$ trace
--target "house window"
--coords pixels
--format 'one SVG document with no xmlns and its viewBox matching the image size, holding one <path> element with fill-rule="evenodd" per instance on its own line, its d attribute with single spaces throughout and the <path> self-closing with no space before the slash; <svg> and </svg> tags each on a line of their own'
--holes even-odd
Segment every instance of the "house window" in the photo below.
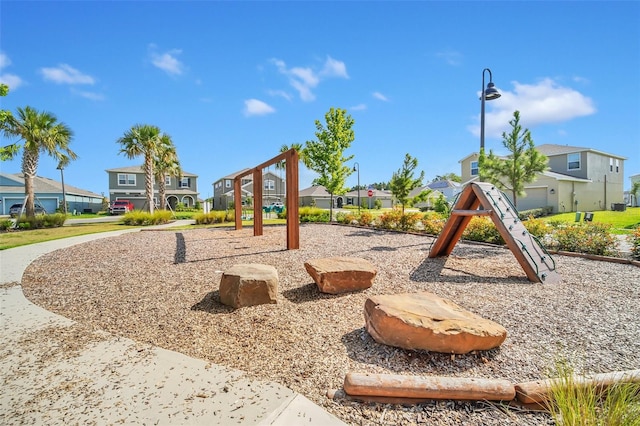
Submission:
<svg viewBox="0 0 640 426">
<path fill-rule="evenodd" d="M 613 158 L 610 158 L 610 172 L 613 172 Z"/>
<path fill-rule="evenodd" d="M 581 169 L 581 164 L 580 153 L 573 153 L 567 155 L 568 165 L 568 170 L 577 170 Z"/>
<path fill-rule="evenodd" d="M 241 183 L 242 185 L 246 185 L 252 182 L 252 180 L 247 178 L 242 178 Z"/>
<path fill-rule="evenodd" d="M 183 178 L 180 180 L 179 187 L 182 188 L 186 188 L 190 187 L 190 178 L 186 177 L 188 178 Z"/>
<path fill-rule="evenodd" d="M 619 173 L 619 161 L 620 160 L 616 159 L 616 173 Z"/>
<path fill-rule="evenodd" d="M 472 161 L 471 164 L 471 176 L 476 176 L 479 174 L 478 165 L 478 161 Z"/>
<path fill-rule="evenodd" d="M 264 181 L 264 189 L 267 190 L 275 190 L 275 181 L 270 179 Z"/>
<path fill-rule="evenodd" d="M 134 174 L 118 174 L 118 185 L 121 186 L 135 186 L 136 184 L 136 175 Z"/>
<path fill-rule="evenodd" d="M 165 179 L 165 184 L 166 186 L 170 186 L 171 184 L 171 178 L 170 176 L 166 176 Z"/>
<path fill-rule="evenodd" d="M 229 179 L 225 180 L 225 186 L 226 188 L 230 188 L 231 186 L 231 180 L 227 180 Z"/>
</svg>

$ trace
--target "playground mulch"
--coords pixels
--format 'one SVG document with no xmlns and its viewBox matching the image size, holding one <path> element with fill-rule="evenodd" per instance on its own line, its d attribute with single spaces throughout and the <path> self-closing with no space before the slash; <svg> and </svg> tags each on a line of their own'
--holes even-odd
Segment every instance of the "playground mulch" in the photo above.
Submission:
<svg viewBox="0 0 640 426">
<path fill-rule="evenodd" d="M 347 372 L 507 379 L 515 383 L 550 377 L 558 359 L 568 360 L 579 374 L 637 369 L 640 361 L 640 268 L 632 265 L 557 255 L 555 259 L 562 281 L 555 285 L 529 282 L 514 256 L 506 248 L 460 242 L 448 258 L 428 259 L 433 237 L 342 226 L 313 224 L 301 226 L 300 250 L 286 250 L 285 227 L 265 227 L 263 236 L 253 237 L 253 228 L 146 231 L 107 238 L 56 251 L 39 258 L 26 269 L 22 282 L 24 293 L 31 301 L 47 309 L 91 327 L 245 371 L 253 377 L 278 382 L 308 397 L 347 423 L 354 425 L 468 424 L 473 425 L 540 425 L 552 423 L 548 414 L 481 402 L 436 401 L 408 407 L 326 398 L 327 390 L 340 389 Z M 508 337 L 499 349 L 460 355 L 405 350 L 376 343 L 364 329 L 363 303 L 371 295 L 430 291 L 507 328 Z M 279 274 L 279 303 L 234 310 L 219 303 L 219 283 L 223 271 L 237 263 L 261 263 L 275 266 Z M 373 287 L 361 292 L 338 295 L 321 294 L 303 266 L 307 259 L 345 255 L 367 259 L 379 268 Z"/>
</svg>

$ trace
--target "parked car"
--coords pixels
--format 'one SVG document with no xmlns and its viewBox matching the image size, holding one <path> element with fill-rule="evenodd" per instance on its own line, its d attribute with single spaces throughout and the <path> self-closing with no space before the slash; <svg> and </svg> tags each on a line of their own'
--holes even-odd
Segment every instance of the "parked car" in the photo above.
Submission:
<svg viewBox="0 0 640 426">
<path fill-rule="evenodd" d="M 128 200 L 120 199 L 122 200 L 114 200 L 109 207 L 109 215 L 125 214 L 134 210 L 134 206 L 132 202 Z"/>
<path fill-rule="evenodd" d="M 18 204 L 14 204 L 10 207 L 9 212 L 10 216 L 13 217 L 17 217 L 22 211 L 23 205 L 24 204 L 20 203 Z M 35 213 L 38 214 L 46 214 L 46 210 L 41 206 L 37 204 L 35 204 Z"/>
</svg>

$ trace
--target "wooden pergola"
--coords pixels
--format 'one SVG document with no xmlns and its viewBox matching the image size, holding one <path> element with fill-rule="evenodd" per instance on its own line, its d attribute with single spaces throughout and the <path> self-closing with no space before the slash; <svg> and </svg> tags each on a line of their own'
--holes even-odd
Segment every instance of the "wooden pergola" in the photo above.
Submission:
<svg viewBox="0 0 640 426">
<path fill-rule="evenodd" d="M 299 229 L 299 156 L 296 150 L 291 149 L 235 177 L 234 184 L 235 229 L 238 230 L 242 229 L 242 208 L 241 185 L 242 178 L 251 174 L 253 180 L 254 236 L 258 236 L 263 235 L 262 201 L 263 187 L 263 177 L 262 173 L 263 169 L 269 166 L 284 161 L 286 162 L 286 204 L 287 250 L 299 249 L 299 239 L 300 234 Z"/>
</svg>

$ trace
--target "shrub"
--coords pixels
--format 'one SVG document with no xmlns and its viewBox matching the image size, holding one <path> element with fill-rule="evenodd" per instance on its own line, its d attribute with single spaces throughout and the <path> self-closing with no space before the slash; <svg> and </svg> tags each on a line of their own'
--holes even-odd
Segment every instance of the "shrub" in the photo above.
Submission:
<svg viewBox="0 0 640 426">
<path fill-rule="evenodd" d="M 525 210 L 519 212 L 519 216 L 521 220 L 525 220 L 530 217 L 537 218 L 546 216 L 550 215 L 553 211 L 553 207 L 547 205 L 547 207 Z"/>
<path fill-rule="evenodd" d="M 640 226 L 634 229 L 632 233 L 628 237 L 629 241 L 631 244 L 631 254 L 634 259 L 639 260 L 640 260 Z"/>
<path fill-rule="evenodd" d="M 558 227 L 552 234 L 552 240 L 550 244 L 554 249 L 580 253 L 609 256 L 617 254 L 616 246 L 617 240 L 610 232 L 611 225 L 602 223 L 585 222 L 581 223 L 566 224 L 562 227 Z"/>
<path fill-rule="evenodd" d="M 171 216 L 171 212 L 164 210 L 157 210 L 152 214 L 148 212 L 138 211 L 129 212 L 125 214 L 123 218 L 123 222 L 125 225 L 142 226 L 154 225 L 166 223 L 170 222 Z"/>
<path fill-rule="evenodd" d="M 551 227 L 544 221 L 531 216 L 527 219 L 522 222 L 525 227 L 530 234 L 536 237 L 541 240 L 551 231 Z"/>
<path fill-rule="evenodd" d="M 446 222 L 446 219 L 443 214 L 432 212 L 427 212 L 422 218 L 421 220 L 424 232 L 431 235 L 436 235 L 440 234 Z"/>
<path fill-rule="evenodd" d="M 336 220 L 338 223 L 347 224 L 352 224 L 355 220 L 356 222 L 356 218 L 354 214 L 350 212 L 344 213 L 346 212 L 338 212 L 336 215 Z"/>
<path fill-rule="evenodd" d="M 300 207 L 299 210 L 300 223 L 317 222 L 329 222 L 329 211 L 325 210 L 315 207 Z"/>
<path fill-rule="evenodd" d="M 406 214 L 401 215 L 399 223 L 399 229 L 406 231 L 415 230 L 417 225 L 420 221 L 421 215 L 416 212 L 404 213 Z"/>
<path fill-rule="evenodd" d="M 9 220 L 10 219 L 0 220 L 0 229 L 1 231 L 5 231 L 13 227 L 13 221 Z"/>
<path fill-rule="evenodd" d="M 221 223 L 225 222 L 226 216 L 226 211 L 212 211 L 208 213 L 199 213 L 194 215 L 193 218 L 196 224 L 203 225 L 207 225 L 212 224 Z"/>
<path fill-rule="evenodd" d="M 18 228 L 23 229 L 37 229 L 48 228 L 61 227 L 64 223 L 66 219 L 66 215 L 62 213 L 53 213 L 55 214 L 40 215 L 30 218 L 24 215 L 16 219 Z"/>
<path fill-rule="evenodd" d="M 378 210 L 382 208 L 382 201 L 378 199 L 377 198 L 374 202 L 374 208 Z"/>
<path fill-rule="evenodd" d="M 402 215 L 402 211 L 395 208 L 391 210 L 384 213 L 378 217 L 378 226 L 384 229 L 395 229 L 399 228 Z"/>
<path fill-rule="evenodd" d="M 448 214 L 450 212 L 451 208 L 451 207 L 447 201 L 447 199 L 442 194 L 435 200 L 434 205 L 434 210 L 439 213 L 444 213 Z"/>
<path fill-rule="evenodd" d="M 474 216 L 465 229 L 462 235 L 462 238 L 467 240 L 497 244 L 504 244 L 504 241 L 490 218 L 483 216 Z"/>
<path fill-rule="evenodd" d="M 367 211 L 366 211 L 361 212 L 361 213 L 357 219 L 359 225 L 364 226 L 372 226 L 374 222 L 374 218 L 373 214 Z"/>
</svg>

